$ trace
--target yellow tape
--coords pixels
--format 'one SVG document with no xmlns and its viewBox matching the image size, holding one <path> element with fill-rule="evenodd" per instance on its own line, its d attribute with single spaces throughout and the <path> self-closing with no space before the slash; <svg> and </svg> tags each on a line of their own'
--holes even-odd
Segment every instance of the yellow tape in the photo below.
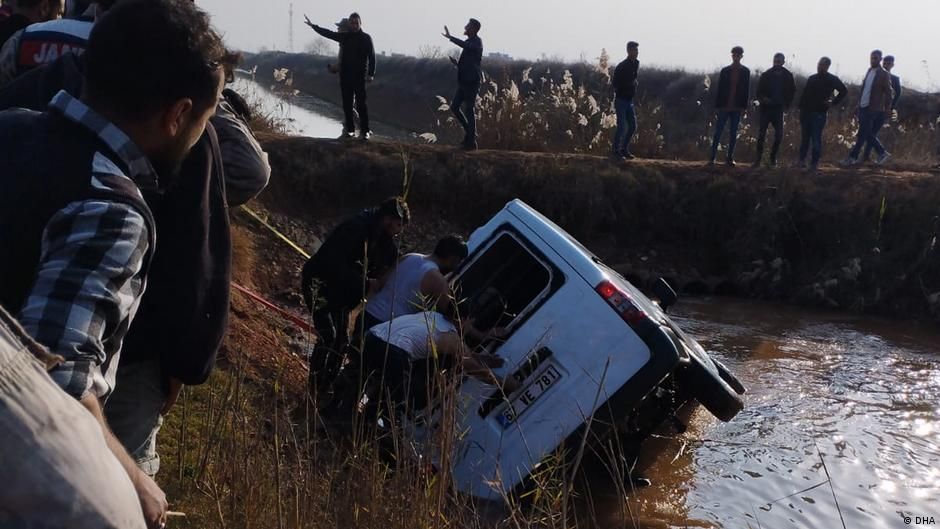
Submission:
<svg viewBox="0 0 940 529">
<path fill-rule="evenodd" d="M 298 252 L 298 253 L 308 260 L 311 256 L 306 251 L 272 226 L 263 218 L 257 213 L 246 206 L 242 205 L 241 208 L 256 220 Z"/>
</svg>

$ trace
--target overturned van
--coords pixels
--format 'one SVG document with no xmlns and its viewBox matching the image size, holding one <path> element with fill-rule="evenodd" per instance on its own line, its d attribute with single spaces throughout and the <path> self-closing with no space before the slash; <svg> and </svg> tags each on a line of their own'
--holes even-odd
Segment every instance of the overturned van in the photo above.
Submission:
<svg viewBox="0 0 940 529">
<path fill-rule="evenodd" d="M 649 435 L 655 427 L 675 417 L 678 407 L 697 401 L 718 418 L 729 422 L 743 407 L 744 388 L 724 366 L 712 359 L 696 341 L 682 332 L 664 313 L 662 309 L 555 224 L 518 199 L 510 203 L 469 238 L 470 255 L 453 277 L 455 290 L 473 304 L 500 303 L 499 320 L 487 323 L 508 330 L 504 339 L 483 345 L 503 360 L 503 366 L 495 370 L 500 376 L 514 376 L 521 386 L 508 396 L 473 378 L 461 383 L 456 418 L 461 435 L 450 459 L 455 484 L 459 491 L 484 499 L 497 499 L 521 486 L 541 460 L 567 442 L 581 438 L 589 426 L 594 439 L 615 429 L 633 429 L 632 435 Z M 433 427 L 427 423 L 416 430 Z"/>
</svg>

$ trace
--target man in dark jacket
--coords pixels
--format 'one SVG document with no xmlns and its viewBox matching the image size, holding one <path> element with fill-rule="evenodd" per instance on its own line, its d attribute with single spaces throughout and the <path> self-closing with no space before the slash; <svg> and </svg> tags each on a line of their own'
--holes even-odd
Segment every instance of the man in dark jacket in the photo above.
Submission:
<svg viewBox="0 0 940 529">
<path fill-rule="evenodd" d="M 159 458 L 156 452 L 156 436 L 161 419 L 174 403 L 183 384 L 198 385 L 208 378 L 227 326 L 231 269 L 231 238 L 228 219 L 228 206 L 246 203 L 266 186 L 270 173 L 266 155 L 254 139 L 244 117 L 239 116 L 228 99 L 237 97 L 227 89 L 202 137 L 183 162 L 178 185 L 164 193 L 143 193 L 157 225 L 157 247 L 148 278 L 149 287 L 143 298 L 135 320 L 125 337 L 114 389 L 104 408 L 110 427 L 143 471 L 152 476 L 159 470 Z M 17 107 L 41 110 L 59 89 L 81 94 L 84 83 L 84 57 L 69 53 L 55 62 L 30 71 L 0 90 L 0 109 Z"/>
<path fill-rule="evenodd" d="M 636 90 L 639 64 L 638 58 L 638 42 L 630 41 L 627 45 L 627 58 L 616 67 L 612 81 L 615 94 L 615 107 L 617 119 L 617 127 L 613 143 L 612 156 L 618 161 L 636 158 L 630 150 L 630 144 L 637 128 L 637 123 L 634 102 Z"/>
<path fill-rule="evenodd" d="M 717 119 L 715 132 L 712 144 L 709 165 L 713 165 L 716 160 L 722 134 L 726 125 L 730 123 L 729 140 L 726 164 L 730 167 L 735 166 L 734 155 L 737 139 L 738 129 L 742 115 L 747 108 L 749 99 L 750 77 L 750 70 L 741 64 L 744 51 L 742 47 L 736 45 L 731 51 L 733 63 L 722 69 L 720 73 L 716 101 Z"/>
<path fill-rule="evenodd" d="M 52 20 L 61 16 L 64 8 L 62 0 L 15 0 L 11 15 L 0 22 L 0 48 L 15 33 L 32 24 Z"/>
<path fill-rule="evenodd" d="M 445 25 L 443 36 L 462 49 L 459 59 L 449 58 L 457 66 L 458 74 L 458 87 L 450 106 L 453 113 L 465 132 L 465 136 L 461 146 L 466 150 L 477 150 L 477 140 L 475 107 L 483 76 L 482 67 L 483 44 L 478 35 L 482 25 L 478 20 L 471 18 L 464 29 L 464 34 L 468 37 L 465 41 L 450 35 L 449 29 Z"/>
<path fill-rule="evenodd" d="M 859 103 L 858 116 L 859 128 L 855 144 L 846 158 L 840 164 L 844 166 L 851 166 L 857 164 L 864 145 L 867 144 L 878 153 L 877 165 L 883 165 L 891 156 L 881 143 L 877 135 L 879 123 L 883 124 L 887 116 L 891 112 L 894 99 L 894 90 L 892 86 L 890 75 L 881 65 L 883 56 L 881 50 L 873 50 L 870 55 L 870 67 L 867 72 L 862 83 L 862 91 Z"/>
<path fill-rule="evenodd" d="M 352 13 L 349 17 L 349 32 L 335 32 L 314 24 L 305 15 L 305 23 L 322 36 L 339 43 L 340 51 L 340 83 L 345 121 L 343 137 L 355 137 L 355 116 L 353 111 L 354 103 L 360 119 L 360 139 L 367 140 L 371 137 L 365 84 L 373 80 L 375 75 L 375 53 L 371 37 L 361 29 L 361 16 L 357 13 Z"/>
<path fill-rule="evenodd" d="M 890 114 L 880 114 L 873 124 L 873 135 L 877 137 L 887 120 L 897 121 L 898 118 L 897 107 L 902 90 L 900 77 L 891 73 L 895 64 L 895 58 L 891 54 L 884 57 L 882 64 L 884 69 L 889 73 L 891 84 L 894 94 L 892 101 Z M 867 143 L 861 160 L 868 162 L 873 147 L 871 143 Z"/>
<path fill-rule="evenodd" d="M 817 67 L 817 73 L 809 77 L 805 86 L 799 103 L 801 128 L 801 143 L 799 155 L 799 167 L 806 168 L 806 158 L 811 143 L 812 149 L 811 170 L 816 171 L 820 160 L 822 148 L 822 133 L 826 123 L 828 110 L 832 105 L 837 105 L 844 100 L 848 92 L 847 88 L 841 80 L 828 72 L 832 61 L 827 57 L 822 57 L 819 61 Z"/>
<path fill-rule="evenodd" d="M 317 347 L 311 359 L 311 381 L 322 382 L 335 375 L 339 368 L 339 354 L 349 341 L 348 330 L 350 311 L 360 304 L 377 280 L 395 265 L 399 253 L 396 239 L 410 219 L 410 213 L 403 199 L 394 197 L 385 200 L 377 207 L 365 210 L 338 225 L 329 235 L 314 255 L 305 263 L 302 273 L 302 296 L 312 314 L 313 322 L 319 336 Z"/>
<path fill-rule="evenodd" d="M 784 67 L 785 57 L 783 53 L 776 53 L 773 62 L 774 66 L 760 76 L 757 95 L 760 105 L 760 124 L 757 142 L 757 156 L 753 167 L 759 167 L 762 161 L 766 136 L 769 125 L 773 125 L 775 134 L 770 159 L 770 166 L 776 168 L 779 149 L 781 145 L 784 133 L 784 114 L 789 108 L 794 98 L 796 90 L 794 78 L 791 72 Z"/>
</svg>

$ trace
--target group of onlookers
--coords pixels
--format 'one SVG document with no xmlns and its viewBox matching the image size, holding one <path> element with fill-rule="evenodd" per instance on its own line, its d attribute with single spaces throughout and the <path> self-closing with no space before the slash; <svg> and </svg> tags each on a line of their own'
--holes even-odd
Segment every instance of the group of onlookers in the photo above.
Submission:
<svg viewBox="0 0 940 529">
<path fill-rule="evenodd" d="M 874 50 L 870 57 L 870 66 L 864 79 L 857 113 L 859 128 L 855 145 L 841 164 L 848 167 L 868 158 L 873 149 L 878 156 L 875 162 L 882 166 L 891 156 L 879 139 L 879 132 L 889 119 L 897 117 L 896 109 L 901 93 L 901 84 L 898 76 L 891 74 L 894 64 L 894 56 L 884 56 L 880 50 Z M 808 78 L 799 102 L 801 134 L 798 167 L 807 168 L 806 159 L 812 146 L 809 168 L 815 170 L 818 166 L 822 151 L 822 135 L 830 108 L 843 102 L 848 92 L 843 82 L 829 71 L 831 60 L 823 56 L 817 64 L 817 73 Z M 736 165 L 735 156 L 739 125 L 744 114 L 752 104 L 750 70 L 741 63 L 744 53 L 743 47 L 737 46 L 731 49 L 732 63 L 720 71 L 714 102 L 716 111 L 715 127 L 708 165 L 716 164 L 724 129 L 729 127 L 725 164 L 732 167 Z M 754 167 L 759 167 L 763 161 L 767 131 L 771 125 L 774 129 L 774 141 L 770 150 L 769 165 L 776 168 L 785 126 L 785 115 L 792 105 L 797 91 L 793 75 L 785 66 L 785 54 L 778 53 L 773 56 L 773 66 L 761 74 L 757 84 L 756 104 L 760 113 Z M 612 155 L 616 160 L 633 159 L 629 144 L 637 128 L 634 104 L 638 74 L 638 43 L 632 41 L 627 44 L 628 57 L 617 66 L 612 79 L 617 117 L 617 130 L 614 137 Z"/>
<path fill-rule="evenodd" d="M 228 208 L 248 201 L 266 186 L 270 173 L 267 157 L 251 133 L 247 104 L 224 85 L 231 80 L 238 56 L 226 50 L 208 17 L 189 0 L 99 0 L 89 5 L 69 5 L 74 18 L 61 18 L 61 0 L 15 0 L 10 18 L 23 16 L 30 24 L 18 29 L 11 25 L 0 55 L 0 111 L 0 336 L 0 465 L 10 484 L 0 492 L 0 525 L 16 527 L 161 528 L 167 521 L 167 500 L 154 478 L 160 466 L 155 444 L 162 419 L 185 385 L 202 384 L 209 375 L 228 323 L 232 249 Z"/>
</svg>

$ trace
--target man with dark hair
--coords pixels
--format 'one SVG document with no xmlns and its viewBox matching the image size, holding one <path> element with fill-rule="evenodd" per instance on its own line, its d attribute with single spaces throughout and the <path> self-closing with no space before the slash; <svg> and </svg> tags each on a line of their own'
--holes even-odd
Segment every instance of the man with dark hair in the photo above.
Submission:
<svg viewBox="0 0 940 529">
<path fill-rule="evenodd" d="M 149 526 L 158 527 L 166 521 L 166 499 L 153 480 L 139 469 L 109 431 L 100 404 L 111 393 L 123 339 L 138 308 L 154 250 L 155 222 L 141 192 L 159 192 L 181 185 L 177 171 L 185 156 L 203 133 L 219 99 L 223 81 L 221 63 L 226 53 L 206 14 L 187 0 L 125 0 L 94 27 L 86 54 L 85 83 L 81 100 L 63 91 L 55 96 L 44 114 L 19 109 L 0 113 L 0 146 L 6 155 L 0 158 L 0 244 L 6 255 L 0 263 L 0 305 L 17 314 L 26 331 L 65 360 L 50 372 L 52 378 L 100 421 L 105 437 L 135 485 Z"/>
<path fill-rule="evenodd" d="M 639 63 L 638 58 L 638 42 L 630 41 L 627 45 L 627 58 L 617 65 L 611 82 L 615 92 L 615 107 L 617 119 L 617 126 L 613 144 L 612 155 L 617 162 L 635 158 L 630 149 L 630 143 L 636 131 L 637 127 L 634 99 L 636 93 Z"/>
<path fill-rule="evenodd" d="M 790 107 L 796 92 L 795 82 L 792 73 L 784 67 L 785 57 L 783 53 L 776 53 L 773 60 L 773 67 L 760 76 L 757 95 L 760 105 L 760 124 L 757 142 L 757 156 L 753 167 L 759 167 L 762 161 L 766 136 L 769 125 L 773 125 L 775 135 L 770 157 L 770 167 L 776 167 L 778 156 L 784 133 L 784 114 Z"/>
<path fill-rule="evenodd" d="M 338 373 L 341 350 L 348 344 L 349 314 L 378 284 L 381 277 L 396 264 L 399 254 L 397 238 L 411 218 L 406 202 L 400 196 L 384 200 L 378 207 L 365 210 L 341 223 L 333 230 L 313 256 L 305 263 L 302 273 L 302 297 L 311 313 L 318 336 L 317 348 L 311 358 L 311 380 L 320 383 Z"/>
<path fill-rule="evenodd" d="M 478 35 L 482 25 L 477 19 L 471 18 L 464 28 L 464 34 L 468 38 L 464 40 L 452 36 L 447 26 L 445 26 L 443 36 L 462 49 L 459 59 L 449 58 L 457 67 L 457 74 L 458 87 L 450 106 L 453 113 L 465 132 L 464 140 L 461 145 L 465 150 L 474 150 L 478 149 L 475 108 L 476 102 L 483 79 L 482 61 L 483 51 L 483 44 Z"/>
<path fill-rule="evenodd" d="M 448 302 L 449 286 L 446 276 L 456 269 L 467 256 L 468 250 L 466 242 L 458 235 L 450 235 L 439 240 L 432 255 L 416 253 L 407 254 L 400 259 L 392 272 L 385 277 L 378 291 L 369 298 L 363 312 L 362 326 L 367 329 L 400 315 L 409 314 L 432 309 Z"/>
<path fill-rule="evenodd" d="M 805 86 L 799 103 L 801 128 L 801 141 L 798 166 L 802 168 L 806 167 L 806 158 L 811 143 L 812 147 L 811 171 L 816 171 L 820 160 L 822 149 L 822 133 L 827 121 L 827 113 L 831 106 L 837 105 L 844 100 L 848 92 L 847 88 L 840 79 L 828 71 L 831 65 L 831 60 L 827 57 L 822 57 L 819 61 L 817 67 L 817 73 L 809 77 Z M 834 93 L 838 94 L 833 98 Z"/>
<path fill-rule="evenodd" d="M 741 64 L 744 52 L 743 47 L 735 46 L 731 51 L 733 63 L 722 69 L 720 73 L 716 101 L 717 117 L 716 128 L 712 144 L 709 165 L 714 165 L 716 160 L 722 134 L 726 125 L 730 122 L 729 141 L 726 163 L 730 168 L 735 166 L 734 155 L 737 139 L 738 129 L 742 115 L 747 108 L 749 99 L 750 77 L 750 70 Z"/>
<path fill-rule="evenodd" d="M 844 166 L 851 166 L 857 164 L 863 147 L 866 143 L 878 153 L 877 165 L 882 165 L 891 157 L 878 138 L 878 123 L 883 124 L 887 116 L 891 112 L 894 95 L 890 75 L 881 65 L 883 55 L 880 50 L 874 50 L 870 55 L 870 67 L 864 78 L 858 112 L 859 128 L 855 144 L 846 158 L 840 164 Z"/>
<path fill-rule="evenodd" d="M 7 42 L 14 34 L 30 25 L 56 19 L 61 16 L 64 8 L 62 0 L 16 0 L 10 16 L 0 21 L 0 46 Z"/>
<path fill-rule="evenodd" d="M 354 103 L 360 119 L 360 139 L 368 140 L 372 135 L 369 123 L 366 89 L 365 84 L 373 80 L 375 75 L 375 53 L 372 38 L 361 29 L 361 16 L 357 13 L 353 13 L 348 17 L 349 25 L 349 32 L 335 32 L 314 24 L 305 15 L 305 23 L 323 37 L 338 42 L 340 50 L 340 83 L 345 119 L 345 126 L 342 137 L 350 138 L 355 136 L 355 126 Z"/>
<path fill-rule="evenodd" d="M 901 81 L 898 76 L 891 73 L 895 64 L 895 58 L 891 54 L 884 57 L 882 64 L 884 68 L 890 76 L 891 84 L 894 94 L 891 104 L 890 116 L 887 114 L 880 115 L 873 124 L 873 135 L 877 137 L 889 117 L 893 121 L 897 121 L 898 117 L 897 109 L 897 105 L 901 95 Z M 866 162 L 868 162 L 873 147 L 871 143 L 866 142 L 866 144 L 862 158 Z"/>
</svg>

